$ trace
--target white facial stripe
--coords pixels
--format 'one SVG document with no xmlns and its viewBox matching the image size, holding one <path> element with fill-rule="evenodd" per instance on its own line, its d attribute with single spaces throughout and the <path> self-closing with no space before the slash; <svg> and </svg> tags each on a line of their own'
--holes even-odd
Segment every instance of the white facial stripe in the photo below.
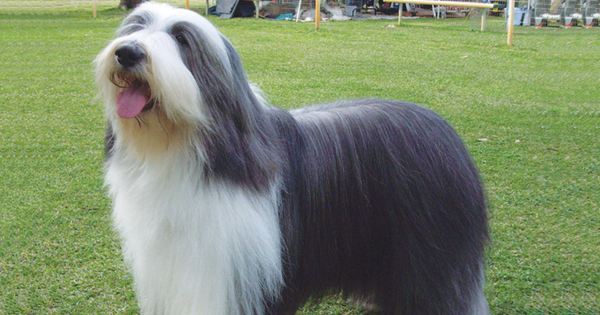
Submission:
<svg viewBox="0 0 600 315">
<path fill-rule="evenodd" d="M 176 8 L 166 4 L 160 3 L 154 3 L 148 2 L 139 6 L 132 14 L 147 14 L 153 17 L 149 25 L 144 26 L 145 30 L 153 32 L 169 32 L 172 27 L 177 23 L 186 22 L 192 24 L 197 28 L 196 32 L 201 32 L 203 37 L 210 42 L 212 47 L 217 51 L 218 55 L 227 56 L 227 51 L 222 39 L 221 34 L 208 20 L 192 11 Z"/>
</svg>

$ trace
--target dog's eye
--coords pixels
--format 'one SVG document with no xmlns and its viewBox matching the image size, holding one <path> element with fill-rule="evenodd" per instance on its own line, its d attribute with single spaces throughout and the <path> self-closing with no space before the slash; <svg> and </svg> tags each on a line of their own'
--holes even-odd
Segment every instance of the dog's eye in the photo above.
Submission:
<svg viewBox="0 0 600 315">
<path fill-rule="evenodd" d="M 174 38 L 178 41 L 177 42 L 183 45 L 188 45 L 188 43 L 186 39 L 183 35 L 179 34 L 178 34 L 174 36 L 176 37 Z"/>
</svg>

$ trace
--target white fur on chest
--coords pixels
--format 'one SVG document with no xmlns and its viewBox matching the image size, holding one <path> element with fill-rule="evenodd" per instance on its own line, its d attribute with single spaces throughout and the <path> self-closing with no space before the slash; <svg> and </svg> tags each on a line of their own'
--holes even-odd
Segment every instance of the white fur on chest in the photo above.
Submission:
<svg viewBox="0 0 600 315">
<path fill-rule="evenodd" d="M 122 239 L 125 260 L 131 266 L 142 314 L 195 314 L 218 315 L 263 313 L 263 301 L 276 297 L 282 283 L 281 244 L 275 191 L 263 194 L 253 193 L 245 189 L 224 183 L 207 183 L 201 178 L 201 170 L 196 163 L 186 163 L 185 159 L 172 158 L 164 163 L 140 163 L 122 158 L 117 154 L 108 163 L 106 181 L 114 204 L 113 217 L 115 225 Z"/>
</svg>

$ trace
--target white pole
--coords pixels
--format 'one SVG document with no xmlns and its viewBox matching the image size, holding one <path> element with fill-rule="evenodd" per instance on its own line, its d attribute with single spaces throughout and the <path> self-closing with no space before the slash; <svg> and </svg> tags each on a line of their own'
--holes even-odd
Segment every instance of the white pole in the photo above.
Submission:
<svg viewBox="0 0 600 315">
<path fill-rule="evenodd" d="M 298 3 L 296 14 L 296 22 L 299 22 L 300 18 L 300 14 L 302 2 L 302 0 L 299 0 Z"/>
</svg>

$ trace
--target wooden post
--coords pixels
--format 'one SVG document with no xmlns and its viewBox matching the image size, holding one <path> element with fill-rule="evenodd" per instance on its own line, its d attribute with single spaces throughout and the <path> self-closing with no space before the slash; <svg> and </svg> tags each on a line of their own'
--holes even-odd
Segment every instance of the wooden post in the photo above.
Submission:
<svg viewBox="0 0 600 315">
<path fill-rule="evenodd" d="M 514 19 L 514 10 L 515 0 L 509 0 L 508 7 L 508 11 L 509 17 L 508 17 L 507 38 L 507 45 L 512 47 L 513 41 Z"/>
<path fill-rule="evenodd" d="M 189 9 L 189 0 L 186 0 L 185 3 L 185 8 L 188 9 Z"/>
<path fill-rule="evenodd" d="M 398 25 L 400 25 L 402 21 L 402 8 L 405 4 L 404 3 L 400 3 L 399 8 L 399 10 L 398 15 L 399 13 L 398 21 Z"/>
<path fill-rule="evenodd" d="M 315 0 L 315 28 L 318 30 L 320 26 L 320 0 Z"/>
<path fill-rule="evenodd" d="M 93 18 L 96 18 L 97 16 L 97 7 L 96 0 L 94 0 L 93 3 Z"/>
<path fill-rule="evenodd" d="M 486 17 L 488 10 L 489 9 L 485 9 L 481 10 L 483 11 L 481 19 L 481 31 L 485 31 Z"/>
</svg>

